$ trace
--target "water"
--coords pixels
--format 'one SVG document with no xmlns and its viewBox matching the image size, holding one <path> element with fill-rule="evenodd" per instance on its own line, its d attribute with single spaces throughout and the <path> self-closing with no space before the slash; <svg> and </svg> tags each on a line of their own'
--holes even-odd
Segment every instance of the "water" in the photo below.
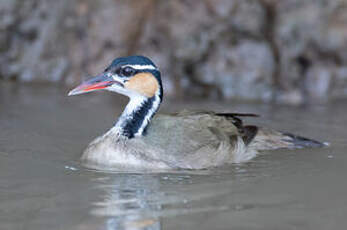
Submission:
<svg viewBox="0 0 347 230">
<path fill-rule="evenodd" d="M 126 102 L 125 98 L 107 93 L 100 93 L 66 98 L 67 91 L 44 85 L 17 85 L 0 82 L 0 229 L 78 229 L 243 229 L 345 229 L 347 218 L 346 180 L 347 170 L 346 164 L 347 154 L 346 103 L 341 102 L 326 106 L 312 106 L 308 108 L 247 104 L 204 102 L 188 103 L 182 104 L 165 101 L 161 111 L 173 112 L 185 108 L 196 109 L 200 108 L 221 111 L 251 112 L 261 114 L 261 118 L 248 119 L 248 122 L 264 125 L 330 142 L 332 146 L 328 148 L 291 151 L 283 150 L 264 153 L 249 163 L 210 170 L 166 172 L 147 174 L 133 172 L 125 173 L 110 173 L 87 170 L 79 165 L 78 159 L 84 147 L 94 138 L 110 127 Z"/>
</svg>

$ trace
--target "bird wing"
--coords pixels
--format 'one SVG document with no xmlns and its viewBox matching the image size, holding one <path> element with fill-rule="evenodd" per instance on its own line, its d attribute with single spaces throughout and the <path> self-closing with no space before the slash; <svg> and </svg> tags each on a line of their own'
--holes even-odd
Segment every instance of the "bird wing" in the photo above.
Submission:
<svg viewBox="0 0 347 230">
<path fill-rule="evenodd" d="M 143 140 L 148 146 L 155 148 L 154 153 L 165 155 L 168 164 L 175 164 L 189 168 L 202 168 L 206 165 L 218 165 L 222 162 L 227 163 L 232 163 L 232 153 L 237 149 L 239 144 L 243 144 L 238 127 L 233 124 L 233 120 L 227 117 L 208 112 L 192 112 L 184 111 L 180 113 L 172 115 L 159 115 L 155 117 L 151 123 Z M 156 156 L 162 158 L 165 156 Z"/>
<path fill-rule="evenodd" d="M 242 119 L 239 117 L 259 117 L 259 115 L 250 113 L 217 113 L 214 115 L 224 117 L 234 124 L 237 128 L 239 133 L 243 140 L 246 145 L 247 145 L 254 139 L 257 134 L 259 130 L 260 129 L 256 126 L 252 125 L 244 125 Z"/>
</svg>

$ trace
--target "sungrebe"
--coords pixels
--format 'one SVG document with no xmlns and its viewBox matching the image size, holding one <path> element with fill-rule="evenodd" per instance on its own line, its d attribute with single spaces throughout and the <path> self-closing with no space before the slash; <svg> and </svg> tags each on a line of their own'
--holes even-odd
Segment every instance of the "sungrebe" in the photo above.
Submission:
<svg viewBox="0 0 347 230">
<path fill-rule="evenodd" d="M 200 169 L 219 166 L 224 164 L 245 162 L 256 156 L 259 150 L 269 150 L 283 148 L 321 147 L 325 145 L 321 142 L 268 129 L 252 126 L 246 126 L 242 124 L 241 116 L 252 116 L 248 114 L 219 114 L 211 112 L 189 112 L 185 111 L 175 114 L 154 116 L 160 106 L 163 96 L 163 90 L 160 73 L 157 67 L 149 58 L 142 56 L 130 56 L 115 59 L 101 74 L 88 80 L 68 93 L 74 95 L 104 89 L 128 96 L 130 100 L 124 111 L 110 130 L 90 143 L 81 158 L 84 165 L 88 167 L 99 169 L 132 170 L 143 169 L 155 170 L 166 169 Z"/>
</svg>

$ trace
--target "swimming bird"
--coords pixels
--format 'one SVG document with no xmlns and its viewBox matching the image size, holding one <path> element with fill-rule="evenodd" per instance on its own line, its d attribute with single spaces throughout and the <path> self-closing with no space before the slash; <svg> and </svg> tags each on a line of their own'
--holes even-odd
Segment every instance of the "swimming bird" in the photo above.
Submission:
<svg viewBox="0 0 347 230">
<path fill-rule="evenodd" d="M 117 58 L 100 74 L 86 81 L 74 89 L 70 91 L 68 95 L 76 95 L 99 90 L 107 90 L 129 97 L 129 102 L 113 127 L 104 134 L 91 142 L 83 153 L 81 160 L 86 167 L 97 169 L 134 170 L 189 169 L 201 169 L 220 166 L 225 164 L 245 162 L 255 157 L 259 151 L 283 148 L 323 147 L 323 143 L 287 133 L 280 132 L 276 130 L 249 125 L 244 125 L 241 118 L 245 116 L 256 116 L 252 114 L 221 113 L 198 111 L 184 111 L 174 114 L 160 114 L 155 116 L 163 99 L 163 89 L 160 70 L 149 58 L 142 56 L 129 56 Z"/>
</svg>

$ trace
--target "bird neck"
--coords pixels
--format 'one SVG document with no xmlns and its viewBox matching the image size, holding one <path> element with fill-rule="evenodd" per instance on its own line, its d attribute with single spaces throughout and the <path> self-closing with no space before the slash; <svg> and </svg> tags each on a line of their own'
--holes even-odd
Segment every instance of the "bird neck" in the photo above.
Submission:
<svg viewBox="0 0 347 230">
<path fill-rule="evenodd" d="M 155 114 L 159 108 L 161 102 L 161 98 L 159 93 L 154 96 L 150 98 L 139 96 L 131 97 L 129 102 L 121 115 L 115 125 L 115 129 L 119 135 L 130 139 L 136 137 L 144 135 L 149 124 L 152 118 Z"/>
</svg>

